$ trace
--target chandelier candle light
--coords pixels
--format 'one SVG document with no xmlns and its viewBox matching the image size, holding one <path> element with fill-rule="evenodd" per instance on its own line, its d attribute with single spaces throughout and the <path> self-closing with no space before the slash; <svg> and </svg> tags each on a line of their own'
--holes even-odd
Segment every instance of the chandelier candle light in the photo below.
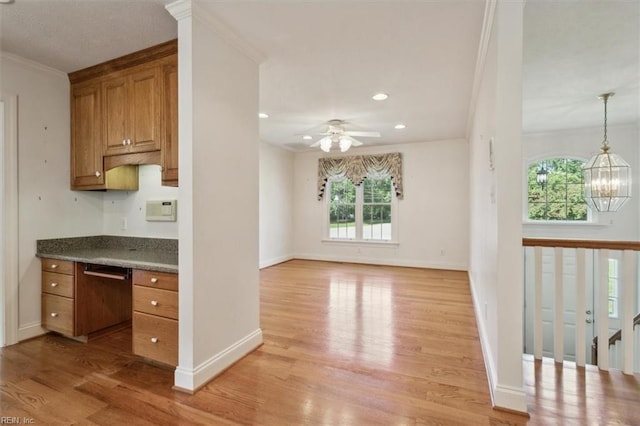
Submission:
<svg viewBox="0 0 640 426">
<path fill-rule="evenodd" d="M 583 168 L 584 182 L 584 196 L 588 205 L 600 212 L 615 212 L 624 205 L 627 200 L 631 198 L 631 167 L 618 155 L 610 152 L 610 147 L 607 138 L 607 101 L 615 93 L 607 93 L 598 97 L 604 101 L 604 139 L 599 153 L 590 159 Z"/>
</svg>

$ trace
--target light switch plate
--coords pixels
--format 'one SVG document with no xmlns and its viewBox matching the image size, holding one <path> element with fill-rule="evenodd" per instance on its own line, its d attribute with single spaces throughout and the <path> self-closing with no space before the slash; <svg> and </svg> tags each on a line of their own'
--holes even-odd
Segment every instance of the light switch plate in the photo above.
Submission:
<svg viewBox="0 0 640 426">
<path fill-rule="evenodd" d="M 177 213 L 177 200 L 148 200 L 146 203 L 146 221 L 176 221 Z"/>
</svg>

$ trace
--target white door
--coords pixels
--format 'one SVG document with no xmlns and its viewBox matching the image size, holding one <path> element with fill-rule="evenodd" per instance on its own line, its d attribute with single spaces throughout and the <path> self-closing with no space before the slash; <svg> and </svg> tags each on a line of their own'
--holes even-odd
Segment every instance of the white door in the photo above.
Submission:
<svg viewBox="0 0 640 426">
<path fill-rule="evenodd" d="M 586 303 L 583 307 L 576 306 L 576 270 L 576 249 L 563 249 L 563 258 L 564 340 L 564 359 L 572 361 L 576 359 L 575 335 L 576 331 L 576 313 L 578 309 L 582 309 L 586 312 L 585 337 L 585 344 L 586 362 L 591 363 L 591 347 L 595 329 L 594 325 L 593 284 L 593 251 L 588 249 L 585 258 L 585 293 Z M 554 330 L 553 326 L 554 310 L 554 297 L 555 257 L 553 248 L 543 248 L 542 310 L 543 320 L 543 356 L 553 358 Z M 534 249 L 530 247 L 525 247 L 525 269 L 524 274 L 525 288 L 524 353 L 533 354 L 534 327 L 533 326 L 534 310 L 535 281 L 534 274 L 535 268 Z"/>
</svg>

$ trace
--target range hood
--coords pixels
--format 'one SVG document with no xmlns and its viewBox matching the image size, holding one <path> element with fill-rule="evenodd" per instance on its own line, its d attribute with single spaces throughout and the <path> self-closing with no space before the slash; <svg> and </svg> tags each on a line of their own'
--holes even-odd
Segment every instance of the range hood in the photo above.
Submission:
<svg viewBox="0 0 640 426">
<path fill-rule="evenodd" d="M 161 165 L 161 151 L 156 151 L 107 156 L 103 157 L 105 174 L 105 185 L 107 190 L 138 190 L 139 182 L 138 166 L 142 164 L 152 164 Z"/>
</svg>

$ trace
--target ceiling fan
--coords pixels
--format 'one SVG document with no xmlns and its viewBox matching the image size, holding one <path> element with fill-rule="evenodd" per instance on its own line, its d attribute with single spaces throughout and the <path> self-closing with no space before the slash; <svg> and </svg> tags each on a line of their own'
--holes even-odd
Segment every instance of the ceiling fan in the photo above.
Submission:
<svg viewBox="0 0 640 426">
<path fill-rule="evenodd" d="M 353 137 L 380 137 L 380 133 L 373 131 L 351 131 L 345 130 L 344 126 L 347 124 L 344 120 L 334 119 L 327 122 L 327 130 L 319 135 L 325 136 L 313 144 L 309 147 L 320 147 L 325 152 L 329 152 L 334 143 L 340 147 L 341 152 L 345 152 L 352 146 L 361 146 L 363 143 Z"/>
</svg>

